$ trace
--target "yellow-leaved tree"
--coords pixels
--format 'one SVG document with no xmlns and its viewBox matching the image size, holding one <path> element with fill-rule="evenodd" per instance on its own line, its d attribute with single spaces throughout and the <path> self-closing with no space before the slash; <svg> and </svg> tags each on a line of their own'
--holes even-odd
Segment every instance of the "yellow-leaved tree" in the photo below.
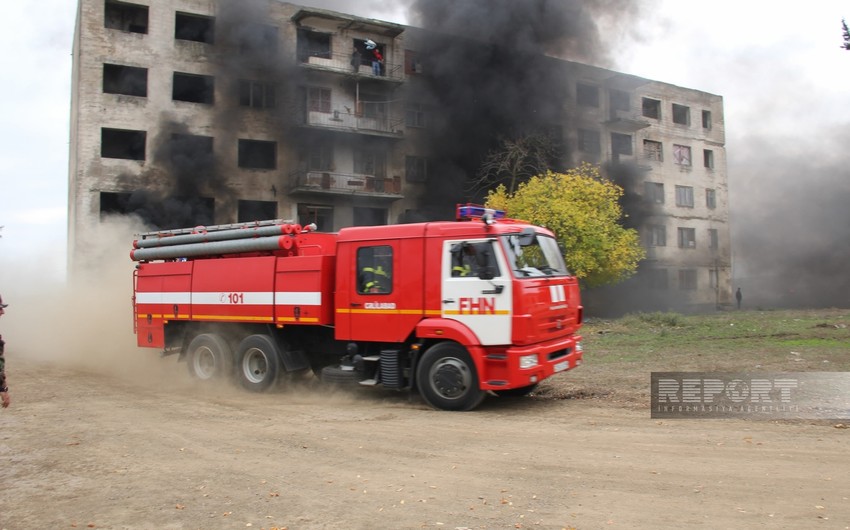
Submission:
<svg viewBox="0 0 850 530">
<path fill-rule="evenodd" d="M 486 205 L 491 208 L 505 210 L 510 217 L 524 220 L 552 230 L 565 250 L 565 261 L 570 270 L 588 287 L 617 283 L 636 273 L 638 262 L 646 256 L 636 230 L 624 228 L 620 223 L 623 213 L 619 200 L 624 190 L 612 182 L 601 177 L 597 166 L 584 164 L 564 173 L 547 172 L 522 183 L 512 195 L 501 185 L 487 194 Z"/>
</svg>

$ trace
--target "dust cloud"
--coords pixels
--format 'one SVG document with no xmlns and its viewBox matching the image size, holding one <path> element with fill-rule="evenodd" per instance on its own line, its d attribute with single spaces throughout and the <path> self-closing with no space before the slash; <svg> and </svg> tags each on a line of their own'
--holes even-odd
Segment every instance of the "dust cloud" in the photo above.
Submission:
<svg viewBox="0 0 850 530">
<path fill-rule="evenodd" d="M 48 270 L 56 259 L 65 259 L 48 250 L 26 263 L 25 267 L 4 267 L 4 299 L 9 306 L 0 326 L 7 344 L 7 376 L 13 389 L 16 359 L 38 361 L 88 371 L 131 378 L 148 378 L 157 372 L 153 361 L 159 361 L 157 351 L 136 348 L 131 304 L 133 263 L 128 256 L 134 236 L 144 225 L 132 217 L 113 217 L 96 226 L 96 244 L 87 250 L 81 274 L 73 283 L 51 278 Z"/>
</svg>

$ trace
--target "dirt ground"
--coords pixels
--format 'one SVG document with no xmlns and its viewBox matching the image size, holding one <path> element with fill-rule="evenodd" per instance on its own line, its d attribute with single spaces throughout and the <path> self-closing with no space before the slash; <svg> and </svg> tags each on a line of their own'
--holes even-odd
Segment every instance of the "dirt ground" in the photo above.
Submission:
<svg viewBox="0 0 850 530">
<path fill-rule="evenodd" d="M 34 357 L 10 347 L 7 370 L 13 391 L 12 407 L 0 412 L 0 529 L 82 528 L 151 529 L 225 529 L 568 528 L 850 528 L 850 431 L 834 424 L 731 420 L 653 420 L 646 405 L 621 402 L 609 396 L 557 399 L 552 396 L 582 396 L 581 389 L 516 399 L 489 398 L 478 410 L 466 413 L 437 412 L 407 394 L 370 389 L 330 390 L 308 380 L 259 396 L 227 386 L 203 388 L 189 378 L 184 365 L 151 352 L 137 353 L 120 363 L 65 363 Z M 573 383 L 582 368 L 550 379 L 550 390 Z M 595 381 L 597 387 L 617 382 Z"/>
</svg>

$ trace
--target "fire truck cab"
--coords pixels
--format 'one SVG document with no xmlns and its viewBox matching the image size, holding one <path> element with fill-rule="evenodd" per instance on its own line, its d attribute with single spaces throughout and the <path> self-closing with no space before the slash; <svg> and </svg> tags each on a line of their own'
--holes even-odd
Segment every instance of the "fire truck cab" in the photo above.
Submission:
<svg viewBox="0 0 850 530">
<path fill-rule="evenodd" d="M 295 227 L 282 236 L 246 237 L 244 226 L 227 230 L 243 230 L 237 235 L 205 228 L 202 237 L 157 233 L 145 234 L 137 241 L 134 307 L 139 344 L 178 354 L 200 380 L 234 376 L 248 390 L 266 390 L 290 373 L 311 369 L 326 382 L 416 390 L 435 409 L 472 410 L 489 394 L 522 395 L 532 391 L 542 379 L 578 366 L 583 358 L 578 333 L 583 318 L 577 280 L 567 270 L 553 233 L 478 206 L 459 206 L 457 221 L 346 228 L 333 235 Z"/>
</svg>

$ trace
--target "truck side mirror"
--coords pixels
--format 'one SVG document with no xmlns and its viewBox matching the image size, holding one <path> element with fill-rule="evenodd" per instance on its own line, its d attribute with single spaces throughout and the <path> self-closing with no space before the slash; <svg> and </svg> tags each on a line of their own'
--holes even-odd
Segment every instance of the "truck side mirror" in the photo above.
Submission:
<svg viewBox="0 0 850 530">
<path fill-rule="evenodd" d="M 492 280 L 495 276 L 494 268 L 491 266 L 485 266 L 480 268 L 479 267 L 479 272 L 478 277 L 483 280 Z"/>
</svg>

